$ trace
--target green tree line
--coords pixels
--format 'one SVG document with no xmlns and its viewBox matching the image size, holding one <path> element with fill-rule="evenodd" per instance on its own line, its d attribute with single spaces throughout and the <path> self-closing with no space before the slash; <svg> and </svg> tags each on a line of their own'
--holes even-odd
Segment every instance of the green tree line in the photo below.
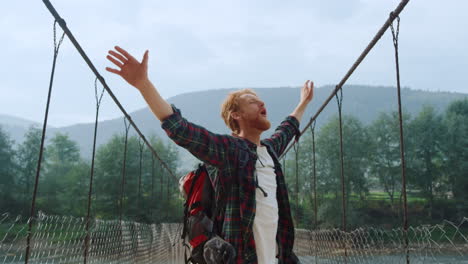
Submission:
<svg viewBox="0 0 468 264">
<path fill-rule="evenodd" d="M 404 136 L 409 218 L 411 224 L 438 223 L 443 219 L 458 220 L 468 215 L 468 99 L 452 102 L 443 113 L 437 113 L 432 106 L 424 106 L 421 112 L 416 116 L 403 115 Z M 400 152 L 400 137 L 398 112 L 382 113 L 370 125 L 365 125 L 353 116 L 343 116 L 343 145 L 347 224 L 351 226 L 376 225 L 399 226 L 402 222 L 402 178 Z M 316 186 L 314 189 L 312 130 L 303 135 L 297 150 L 297 165 L 295 151 L 291 149 L 286 158 L 286 175 L 289 188 L 293 213 L 300 227 L 310 227 L 314 225 L 316 215 L 318 227 L 342 227 L 342 194 L 339 125 L 339 117 L 335 116 L 314 133 L 315 141 Z M 313 209 L 317 202 L 317 212 Z M 316 190 L 317 201 L 314 200 Z"/>
<path fill-rule="evenodd" d="M 93 217 L 108 219 L 118 219 L 122 213 L 123 219 L 145 222 L 180 221 L 182 201 L 177 193 L 177 184 L 141 140 L 134 136 L 128 138 L 126 158 L 125 175 L 123 168 L 125 136 L 121 135 L 114 135 L 108 142 L 100 146 L 96 151 L 91 212 Z M 66 134 L 56 133 L 47 143 L 45 147 L 38 188 L 36 210 L 56 215 L 86 216 L 91 170 L 91 162 L 85 160 L 81 157 L 77 143 L 73 141 Z M 7 212 L 13 214 L 29 215 L 36 174 L 42 131 L 34 127 L 30 128 L 25 136 L 24 142 L 16 146 L 0 126 L 0 212 Z M 155 137 L 150 137 L 150 143 L 165 163 L 170 167 L 173 172 L 177 172 L 177 151 L 172 145 L 166 144 Z"/>
<path fill-rule="evenodd" d="M 467 99 L 453 102 L 443 113 L 437 113 L 432 106 L 425 106 L 419 114 L 413 117 L 407 114 L 403 116 L 409 215 L 411 224 L 437 222 L 443 219 L 456 220 L 468 215 L 468 103 Z M 369 125 L 365 125 L 353 116 L 343 116 L 343 135 L 344 167 L 347 216 L 349 226 L 377 225 L 401 225 L 402 209 L 399 121 L 397 113 L 381 113 L 378 118 Z M 153 161 L 151 153 L 137 137 L 128 137 L 124 186 L 122 180 L 125 137 L 116 134 L 112 139 L 98 148 L 95 161 L 95 172 L 93 185 L 92 216 L 107 219 L 119 219 L 121 210 L 124 219 L 146 222 L 180 221 L 183 203 L 178 193 L 177 184 L 161 166 L 157 160 Z M 342 216 L 342 196 L 339 131 L 338 117 L 333 117 L 315 132 L 316 187 L 314 184 L 312 138 L 310 131 L 301 137 L 296 154 L 292 149 L 284 161 L 285 171 L 293 214 L 298 226 L 310 228 L 315 224 L 314 207 L 317 203 L 318 227 L 340 227 Z M 81 157 L 77 144 L 64 134 L 57 134 L 47 141 L 38 192 L 37 209 L 49 214 L 85 216 L 89 189 L 90 163 Z M 0 212 L 28 215 L 30 208 L 39 151 L 41 132 L 38 128 L 30 128 L 23 143 L 16 145 L 0 127 Z M 174 145 L 167 144 L 155 137 L 150 137 L 151 144 L 176 175 L 178 158 Z"/>
</svg>

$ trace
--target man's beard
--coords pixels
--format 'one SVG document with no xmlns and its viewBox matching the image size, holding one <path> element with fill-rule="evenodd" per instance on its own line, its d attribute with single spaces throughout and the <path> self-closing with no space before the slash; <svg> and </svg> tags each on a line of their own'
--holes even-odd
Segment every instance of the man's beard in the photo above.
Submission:
<svg viewBox="0 0 468 264">
<path fill-rule="evenodd" d="M 265 117 L 262 116 L 250 121 L 250 125 L 255 128 L 259 130 L 264 131 L 268 130 L 271 126 L 271 124 L 269 120 Z"/>
</svg>

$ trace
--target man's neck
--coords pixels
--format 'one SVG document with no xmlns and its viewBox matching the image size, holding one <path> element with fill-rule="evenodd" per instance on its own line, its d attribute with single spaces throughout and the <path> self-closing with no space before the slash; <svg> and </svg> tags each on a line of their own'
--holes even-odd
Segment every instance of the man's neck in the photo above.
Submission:
<svg viewBox="0 0 468 264">
<path fill-rule="evenodd" d="M 238 135 L 239 137 L 244 138 L 250 141 L 258 146 L 260 146 L 261 145 L 260 141 L 260 137 L 262 132 L 257 130 L 258 131 L 248 131 L 242 130 Z"/>
</svg>

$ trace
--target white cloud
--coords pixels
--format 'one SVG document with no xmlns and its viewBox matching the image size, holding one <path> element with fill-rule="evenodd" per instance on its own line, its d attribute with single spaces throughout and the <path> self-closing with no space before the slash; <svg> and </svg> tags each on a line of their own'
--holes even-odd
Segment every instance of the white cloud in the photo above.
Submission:
<svg viewBox="0 0 468 264">
<path fill-rule="evenodd" d="M 300 85 L 305 79 L 312 78 L 320 85 L 337 83 L 369 42 L 399 1 L 347 0 L 248 1 L 244 0 L 214 1 L 152 1 L 69 0 L 52 2 L 98 69 L 104 76 L 120 100 L 131 112 L 146 105 L 135 90 L 117 77 L 105 72 L 107 50 L 118 44 L 140 58 L 146 48 L 150 50 L 150 75 L 165 97 L 190 91 L 214 88 Z M 464 45 L 468 40 L 465 29 L 468 25 L 464 12 L 468 5 L 466 1 L 454 0 L 446 4 L 434 0 L 410 1 L 402 14 L 400 48 L 403 83 L 417 89 L 468 91 L 463 84 L 468 81 L 466 73 L 468 58 Z M 27 8 L 19 1 L 6 2 L 5 9 L 10 11 L 0 18 L 2 58 L 0 69 L 3 81 L 0 89 L 9 91 L 12 95 L 0 98 L 0 113 L 10 114 L 41 121 L 52 60 L 52 17 L 40 0 L 29 3 Z M 70 124 L 94 118 L 93 77 L 69 40 L 65 40 L 59 58 L 53 97 L 55 114 L 51 114 L 51 124 L 56 125 Z M 389 85 L 394 85 L 393 49 L 388 31 L 348 82 Z M 114 106 L 104 107 L 102 116 L 107 118 L 121 115 Z"/>
</svg>

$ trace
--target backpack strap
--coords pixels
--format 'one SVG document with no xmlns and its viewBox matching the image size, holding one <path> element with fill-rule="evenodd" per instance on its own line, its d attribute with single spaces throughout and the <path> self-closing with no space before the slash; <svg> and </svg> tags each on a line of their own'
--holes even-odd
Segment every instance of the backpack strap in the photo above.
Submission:
<svg viewBox="0 0 468 264">
<path fill-rule="evenodd" d="M 192 181 L 191 184 L 189 191 L 188 195 L 187 193 L 187 198 L 184 204 L 184 214 L 183 229 L 181 237 L 183 239 L 186 237 L 187 233 L 187 225 L 188 215 L 191 208 L 189 208 L 188 202 L 193 193 L 194 187 L 196 182 L 200 176 L 201 174 L 201 170 L 205 169 L 205 165 L 204 164 L 200 164 L 199 163 L 198 168 L 195 172 L 192 173 L 195 173 L 195 176 Z"/>
<path fill-rule="evenodd" d="M 266 146 L 268 150 L 272 150 L 268 152 L 273 155 L 273 159 L 274 157 L 278 162 L 279 160 L 279 158 L 276 152 L 271 144 L 268 140 L 262 140 L 261 143 Z"/>
</svg>

